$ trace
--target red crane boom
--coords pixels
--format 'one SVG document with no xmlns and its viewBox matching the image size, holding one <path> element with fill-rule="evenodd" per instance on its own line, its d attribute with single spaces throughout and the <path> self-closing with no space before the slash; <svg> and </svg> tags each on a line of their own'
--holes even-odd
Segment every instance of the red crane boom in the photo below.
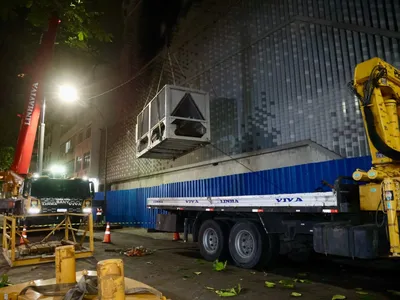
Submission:
<svg viewBox="0 0 400 300">
<path fill-rule="evenodd" d="M 24 113 L 21 119 L 21 125 L 17 145 L 13 162 L 10 170 L 21 175 L 26 175 L 29 171 L 30 164 L 37 130 L 43 96 L 43 82 L 46 72 L 50 66 L 53 54 L 53 50 L 58 26 L 61 21 L 54 15 L 49 21 L 47 32 L 44 33 L 38 53 L 33 64 L 33 72 L 32 76 Z"/>
</svg>

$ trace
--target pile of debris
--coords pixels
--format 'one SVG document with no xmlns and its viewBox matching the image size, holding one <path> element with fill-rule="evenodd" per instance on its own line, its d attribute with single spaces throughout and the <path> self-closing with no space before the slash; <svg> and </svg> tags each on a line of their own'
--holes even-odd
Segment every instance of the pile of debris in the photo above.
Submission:
<svg viewBox="0 0 400 300">
<path fill-rule="evenodd" d="M 124 254 L 125 255 L 130 257 L 135 256 L 143 256 L 148 255 L 153 253 L 153 251 L 142 246 L 137 247 L 133 248 L 132 248 L 125 251 Z"/>
</svg>

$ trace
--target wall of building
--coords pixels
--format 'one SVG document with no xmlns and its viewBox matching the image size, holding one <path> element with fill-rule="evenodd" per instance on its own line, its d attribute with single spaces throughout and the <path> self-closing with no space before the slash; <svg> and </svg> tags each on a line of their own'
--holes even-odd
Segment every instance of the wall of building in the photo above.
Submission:
<svg viewBox="0 0 400 300">
<path fill-rule="evenodd" d="M 395 0 L 369 1 L 353 0 L 345 1 L 303 0 L 284 1 L 272 0 L 250 0 L 246 1 L 228 0 L 204 0 L 194 2 L 186 15 L 180 19 L 172 38 L 170 50 L 171 65 L 165 52 L 161 52 L 145 69 L 135 73 L 138 68 L 127 65 L 126 73 L 132 80 L 124 86 L 126 114 L 110 130 L 110 141 L 114 147 L 108 149 L 109 165 L 107 173 L 116 188 L 128 186 L 116 183 L 131 180 L 133 186 L 140 186 L 145 183 L 135 184 L 135 178 L 203 162 L 224 159 L 227 155 L 235 155 L 272 148 L 309 139 L 343 157 L 365 156 L 369 153 L 357 101 L 347 90 L 347 84 L 352 78 L 355 64 L 372 57 L 377 56 L 400 68 L 400 2 Z M 208 91 L 211 97 L 212 144 L 173 161 L 136 159 L 134 146 L 136 117 L 149 97 L 155 94 L 159 77 L 162 84 L 175 82 L 179 85 L 188 86 Z M 140 41 L 135 30 L 144 10 L 140 5 L 126 18 L 126 41 Z M 123 53 L 125 62 L 133 64 L 138 62 L 136 44 L 131 42 Z M 197 175 L 203 178 L 207 171 Z"/>
<path fill-rule="evenodd" d="M 227 157 L 212 160 L 195 164 L 169 169 L 166 171 L 157 172 L 135 178 L 129 179 L 125 182 L 117 183 L 112 185 L 112 190 L 121 190 L 155 186 L 172 183 L 189 181 L 233 175 L 257 171 L 267 170 L 298 165 L 306 163 L 314 163 L 341 158 L 336 154 L 310 141 L 305 141 L 259 151 Z"/>
</svg>

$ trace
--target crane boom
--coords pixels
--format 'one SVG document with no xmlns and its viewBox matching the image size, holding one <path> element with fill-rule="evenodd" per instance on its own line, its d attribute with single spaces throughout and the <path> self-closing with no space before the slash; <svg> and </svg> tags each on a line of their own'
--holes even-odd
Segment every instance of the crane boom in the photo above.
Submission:
<svg viewBox="0 0 400 300">
<path fill-rule="evenodd" d="M 41 99 L 43 99 L 43 81 L 53 56 L 53 48 L 56 36 L 57 29 L 60 22 L 59 17 L 53 16 L 49 21 L 47 32 L 44 33 L 38 53 L 33 64 L 33 72 L 27 98 L 25 110 L 22 116 L 20 130 L 17 145 L 13 162 L 10 170 L 21 175 L 26 175 L 29 171 L 30 164 L 36 135 L 41 108 Z"/>
<path fill-rule="evenodd" d="M 371 153 L 373 167 L 367 172 L 358 169 L 353 175 L 354 180 L 370 182 L 365 186 L 360 186 L 360 202 L 361 210 L 373 202 L 377 210 L 382 209 L 387 218 L 387 229 L 389 237 L 391 256 L 400 256 L 400 241 L 398 215 L 400 208 L 400 132 L 399 127 L 400 105 L 400 70 L 378 58 L 373 58 L 357 65 L 354 74 L 354 80 L 351 87 L 354 93 L 358 97 Z M 380 197 L 374 196 L 376 189 L 381 191 Z"/>
</svg>

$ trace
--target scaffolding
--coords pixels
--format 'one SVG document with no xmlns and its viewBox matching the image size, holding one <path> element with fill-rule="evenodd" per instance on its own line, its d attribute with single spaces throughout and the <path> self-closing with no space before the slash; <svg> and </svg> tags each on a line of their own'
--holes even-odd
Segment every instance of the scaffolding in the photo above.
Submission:
<svg viewBox="0 0 400 300">
<path fill-rule="evenodd" d="M 75 258 L 85 258 L 93 256 L 94 250 L 93 219 L 91 214 L 63 213 L 55 213 L 53 214 L 46 214 L 30 215 L 29 218 L 42 217 L 63 217 L 63 220 L 57 225 L 52 227 L 32 228 L 28 228 L 24 231 L 24 227 L 20 225 L 28 217 L 26 216 L 4 216 L 3 225 L 3 236 L 2 245 L 3 255 L 11 267 L 31 265 L 51 262 L 55 262 L 55 248 L 64 245 L 73 245 L 75 249 Z M 29 233 L 48 232 L 47 235 L 38 242 L 32 242 L 27 238 L 25 238 L 23 232 Z M 82 217 L 86 222 L 82 223 L 79 228 L 73 227 L 71 221 L 71 217 Z M 60 241 L 49 241 L 50 237 L 63 230 L 64 230 L 64 238 Z M 84 241 L 88 238 L 88 244 Z"/>
</svg>

